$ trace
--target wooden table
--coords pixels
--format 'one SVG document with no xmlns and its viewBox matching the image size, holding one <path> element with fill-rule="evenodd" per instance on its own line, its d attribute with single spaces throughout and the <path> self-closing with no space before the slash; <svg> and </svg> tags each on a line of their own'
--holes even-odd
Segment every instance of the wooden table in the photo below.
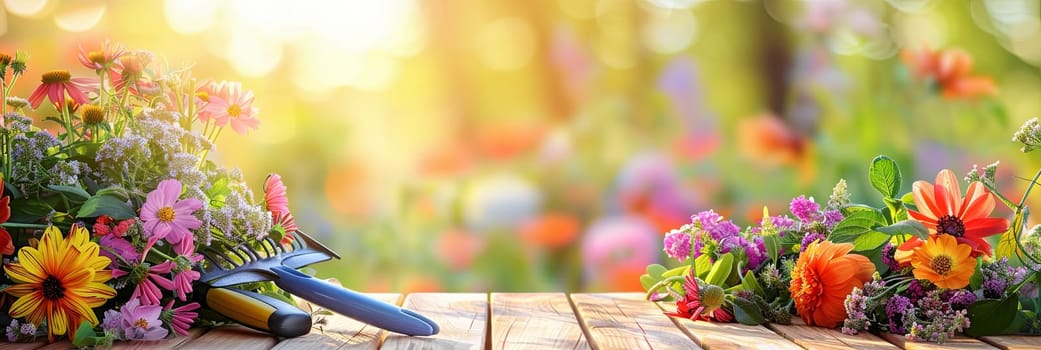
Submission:
<svg viewBox="0 0 1041 350">
<path fill-rule="evenodd" d="M 424 314 L 440 324 L 441 333 L 431 337 L 409 337 L 388 333 L 338 315 L 328 316 L 325 324 L 314 328 L 309 335 L 290 339 L 278 339 L 238 326 L 227 326 L 207 330 L 194 328 L 189 336 L 158 342 L 125 342 L 115 344 L 117 349 L 487 349 L 804 349 L 936 349 L 945 348 L 968 349 L 1041 349 L 1041 337 L 1023 337 L 1011 336 L 955 339 L 941 346 L 929 343 L 906 342 L 902 336 L 863 334 L 849 337 L 836 330 L 805 326 L 797 320 L 791 325 L 747 326 L 734 323 L 713 323 L 666 317 L 657 304 L 645 300 L 637 293 L 590 294 L 537 293 L 416 293 L 403 297 L 399 294 L 372 294 L 376 298 L 401 305 Z M 50 344 L 40 343 L 18 344 L 0 343 L 0 349 L 66 349 L 71 347 L 68 342 Z"/>
</svg>

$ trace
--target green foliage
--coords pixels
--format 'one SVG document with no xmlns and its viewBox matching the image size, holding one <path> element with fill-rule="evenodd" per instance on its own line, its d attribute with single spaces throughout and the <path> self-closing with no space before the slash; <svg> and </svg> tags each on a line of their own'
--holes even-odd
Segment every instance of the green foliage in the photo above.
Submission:
<svg viewBox="0 0 1041 350">
<path fill-rule="evenodd" d="M 99 190 L 99 194 L 89 198 L 81 207 L 76 216 L 79 218 L 90 218 L 105 215 L 117 220 L 123 220 L 136 217 L 135 211 L 125 200 L 114 194 L 102 194 Z"/>
<path fill-rule="evenodd" d="M 724 286 L 729 277 L 734 269 L 734 256 L 730 253 L 723 254 L 713 265 L 705 279 L 706 282 L 713 285 Z"/>
<path fill-rule="evenodd" d="M 883 155 L 879 155 L 873 160 L 869 169 L 870 182 L 875 189 L 884 196 L 888 198 L 895 198 L 899 194 L 902 179 L 900 171 L 895 161 L 888 157 Z"/>
<path fill-rule="evenodd" d="M 739 297 L 734 297 L 732 302 L 735 320 L 746 325 L 759 325 L 765 323 L 765 318 L 762 312 L 757 305 L 753 301 Z"/>
<path fill-rule="evenodd" d="M 1016 317 L 1019 304 L 1019 300 L 1018 293 L 1014 293 L 1003 299 L 988 299 L 978 301 L 972 304 L 967 308 L 970 321 L 970 327 L 965 330 L 965 334 L 974 337 L 1003 334 L 1002 333 L 1011 326 Z"/>
</svg>

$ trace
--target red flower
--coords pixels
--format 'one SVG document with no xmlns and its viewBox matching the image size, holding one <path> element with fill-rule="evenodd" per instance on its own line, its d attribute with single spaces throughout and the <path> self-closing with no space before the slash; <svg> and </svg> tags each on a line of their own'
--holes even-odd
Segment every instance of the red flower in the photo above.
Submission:
<svg viewBox="0 0 1041 350">
<path fill-rule="evenodd" d="M 708 285 L 703 288 L 700 286 L 698 281 L 691 270 L 692 273 L 686 277 L 686 282 L 684 288 L 686 292 L 684 296 L 677 301 L 677 308 L 676 312 L 666 312 L 666 315 L 690 319 L 696 321 L 698 320 L 724 322 L 733 322 L 734 316 L 724 308 L 723 308 L 725 293 L 721 287 L 713 285 Z"/>
<path fill-rule="evenodd" d="M 937 84 L 944 98 L 951 99 L 970 99 L 980 96 L 995 95 L 997 90 L 991 77 L 970 75 L 973 63 L 972 58 L 965 51 L 954 49 L 934 51 L 926 48 L 920 51 L 905 51 L 902 55 L 903 59 L 917 77 L 921 79 L 928 78 L 933 79 Z"/>
<path fill-rule="evenodd" d="M 0 227 L 0 255 L 11 255 L 15 252 L 11 236 L 3 227 Z M 0 224 L 8 221 L 11 213 L 9 204 L 10 200 L 10 196 L 3 196 L 0 199 Z M 3 179 L 0 177 L 0 192 L 3 188 Z"/>
<path fill-rule="evenodd" d="M 908 210 L 909 216 L 920 222 L 930 230 L 930 238 L 940 234 L 948 234 L 955 237 L 959 243 L 967 244 L 972 247 L 972 257 L 983 255 L 991 256 L 991 245 L 983 238 L 1007 231 L 1010 224 L 1007 219 L 989 217 L 995 206 L 995 199 L 982 183 L 976 182 L 971 183 L 965 196 L 962 196 L 957 177 L 951 170 L 944 169 L 937 175 L 935 184 L 931 184 L 926 181 L 916 181 L 913 186 L 914 201 L 918 211 Z M 925 242 L 916 237 L 912 237 L 898 248 L 894 258 L 903 266 L 909 265 L 913 251 Z"/>
</svg>

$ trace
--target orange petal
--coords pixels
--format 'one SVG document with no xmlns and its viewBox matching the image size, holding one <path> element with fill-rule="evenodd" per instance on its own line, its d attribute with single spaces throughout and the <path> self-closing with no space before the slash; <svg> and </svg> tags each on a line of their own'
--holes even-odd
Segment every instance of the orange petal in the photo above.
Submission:
<svg viewBox="0 0 1041 350">
<path fill-rule="evenodd" d="M 925 181 L 916 181 L 913 185 L 913 196 L 917 209 L 926 216 L 935 220 L 944 215 L 937 204 L 933 185 Z"/>
<path fill-rule="evenodd" d="M 961 198 L 960 186 L 956 175 L 950 169 L 943 169 L 937 175 L 934 187 L 934 192 L 938 204 L 944 215 L 953 215 L 959 212 L 960 203 L 958 202 Z"/>
<path fill-rule="evenodd" d="M 991 194 L 981 182 L 973 182 L 969 187 L 958 215 L 964 221 L 969 221 L 975 218 L 986 217 L 993 211 L 996 204 L 995 200 Z"/>
</svg>

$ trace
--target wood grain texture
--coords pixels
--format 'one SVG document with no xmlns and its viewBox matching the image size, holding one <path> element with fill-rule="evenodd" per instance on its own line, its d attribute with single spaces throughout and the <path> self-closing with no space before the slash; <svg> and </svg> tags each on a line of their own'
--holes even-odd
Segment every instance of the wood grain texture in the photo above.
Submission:
<svg viewBox="0 0 1041 350">
<path fill-rule="evenodd" d="M 697 321 L 675 317 L 671 319 L 703 348 L 712 350 L 737 349 L 767 349 L 790 350 L 802 350 L 800 346 L 775 333 L 763 326 L 751 326 L 738 323 L 725 323 Z"/>
<path fill-rule="evenodd" d="M 361 350 L 365 349 L 374 350 L 379 348 L 386 331 L 360 322 L 339 314 L 325 316 L 325 324 L 314 326 L 309 334 L 297 338 L 283 339 L 273 349 L 344 349 Z M 401 294 L 369 294 L 372 298 L 396 305 L 400 305 Z"/>
<path fill-rule="evenodd" d="M 589 345 L 572 309 L 569 299 L 562 293 L 492 293 L 490 299 L 491 350 L 538 349 L 590 349 Z"/>
<path fill-rule="evenodd" d="M 643 295 L 638 293 L 612 293 L 608 294 L 571 294 L 571 298 L 591 347 L 597 349 L 700 349 L 698 345 L 679 328 L 652 302 L 643 299 Z"/>
<path fill-rule="evenodd" d="M 767 327 L 784 337 L 807 349 L 842 350 L 850 348 L 868 350 L 894 350 L 900 348 L 871 333 L 861 332 L 856 335 L 847 335 L 837 330 L 818 327 L 808 326 L 800 318 L 793 318 L 791 325 L 769 324 Z"/>
<path fill-rule="evenodd" d="M 176 337 L 161 341 L 120 341 L 114 342 L 112 349 L 128 350 L 133 349 L 151 350 L 152 349 L 162 350 L 167 349 L 169 350 L 176 349 L 190 342 L 203 335 L 208 329 L 199 328 L 189 329 L 189 334 L 186 336 L 176 335 Z"/>
<path fill-rule="evenodd" d="M 488 317 L 488 295 L 483 293 L 420 293 L 408 295 L 403 303 L 404 307 L 419 313 L 439 324 L 440 333 L 430 337 L 411 337 L 398 334 L 388 334 L 381 349 L 483 349 L 486 343 L 485 337 Z"/>
<path fill-rule="evenodd" d="M 0 341 L 0 350 L 31 350 L 38 349 L 47 345 L 46 341 L 41 341 L 30 343 L 7 343 L 6 338 L 2 341 Z M 72 344 L 65 342 L 70 346 Z"/>
<path fill-rule="evenodd" d="M 881 337 L 899 347 L 910 350 L 928 350 L 951 349 L 996 349 L 988 344 L 973 338 L 967 338 L 963 336 L 959 336 L 942 344 L 938 344 L 930 342 L 925 342 L 911 341 L 907 340 L 905 336 L 889 333 L 881 333 Z"/>
<path fill-rule="evenodd" d="M 277 342 L 276 338 L 265 333 L 252 330 L 243 326 L 234 325 L 214 328 L 197 338 L 183 345 L 180 349 L 189 349 L 210 350 L 214 349 L 225 350 L 246 350 L 271 349 Z"/>
<path fill-rule="evenodd" d="M 998 348 L 1008 350 L 1016 350 L 1041 349 L 1041 336 L 986 336 L 979 339 Z"/>
</svg>

